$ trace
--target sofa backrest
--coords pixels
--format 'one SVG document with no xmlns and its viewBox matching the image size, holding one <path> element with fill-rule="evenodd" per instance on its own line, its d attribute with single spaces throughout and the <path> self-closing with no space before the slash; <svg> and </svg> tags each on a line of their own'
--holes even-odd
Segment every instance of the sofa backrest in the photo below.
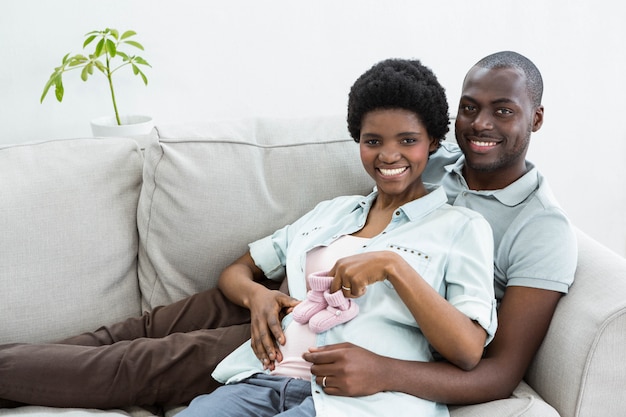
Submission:
<svg viewBox="0 0 626 417">
<path fill-rule="evenodd" d="M 105 140 L 78 139 L 53 141 L 0 148 L 0 343 L 50 341 L 84 331 L 140 313 L 136 266 L 138 241 L 136 211 L 142 180 L 142 154 L 136 143 L 128 139 Z"/>
<path fill-rule="evenodd" d="M 345 120 L 338 116 L 301 119 L 248 119 L 157 127 L 159 140 L 149 143 L 145 149 L 144 182 L 139 203 L 138 224 L 140 238 L 139 261 L 139 276 L 144 310 L 166 304 L 215 285 L 221 271 L 230 263 L 246 252 L 248 243 L 265 236 L 294 220 L 314 207 L 320 201 L 347 194 L 367 194 L 372 190 L 373 182 L 365 172 L 360 162 L 358 146 L 348 134 Z"/>
</svg>

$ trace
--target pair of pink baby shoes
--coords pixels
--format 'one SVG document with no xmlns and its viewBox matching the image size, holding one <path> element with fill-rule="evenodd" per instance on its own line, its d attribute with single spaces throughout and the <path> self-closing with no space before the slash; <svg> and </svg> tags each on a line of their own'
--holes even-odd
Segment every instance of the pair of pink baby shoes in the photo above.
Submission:
<svg viewBox="0 0 626 417">
<path fill-rule="evenodd" d="M 355 317 L 358 313 L 358 305 L 352 300 L 345 297 L 341 290 L 331 294 L 330 291 L 330 286 L 333 280 L 333 276 L 328 276 L 328 272 L 317 272 L 309 275 L 307 279 L 310 289 L 307 293 L 306 299 L 296 306 L 293 311 L 293 319 L 300 324 L 304 324 L 308 322 L 310 329 L 316 333 L 321 333 L 339 324 L 347 322 Z"/>
</svg>

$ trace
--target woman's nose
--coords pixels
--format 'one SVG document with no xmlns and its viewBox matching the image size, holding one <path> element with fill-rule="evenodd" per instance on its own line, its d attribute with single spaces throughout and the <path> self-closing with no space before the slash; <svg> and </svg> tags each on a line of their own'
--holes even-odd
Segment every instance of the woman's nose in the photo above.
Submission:
<svg viewBox="0 0 626 417">
<path fill-rule="evenodd" d="M 396 162 L 399 158 L 400 154 L 395 147 L 385 147 L 380 151 L 379 155 L 379 159 L 381 162 L 390 163 Z"/>
</svg>

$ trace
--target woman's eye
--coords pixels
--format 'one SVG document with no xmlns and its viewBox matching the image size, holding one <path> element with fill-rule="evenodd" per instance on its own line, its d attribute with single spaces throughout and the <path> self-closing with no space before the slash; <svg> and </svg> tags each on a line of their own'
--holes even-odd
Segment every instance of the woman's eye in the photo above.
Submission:
<svg viewBox="0 0 626 417">
<path fill-rule="evenodd" d="M 369 139 L 365 141 L 366 144 L 372 146 L 377 145 L 379 142 L 379 140 L 375 139 Z"/>
<path fill-rule="evenodd" d="M 401 141 L 405 144 L 412 144 L 416 142 L 417 142 L 417 140 L 413 138 L 405 138 Z"/>
</svg>

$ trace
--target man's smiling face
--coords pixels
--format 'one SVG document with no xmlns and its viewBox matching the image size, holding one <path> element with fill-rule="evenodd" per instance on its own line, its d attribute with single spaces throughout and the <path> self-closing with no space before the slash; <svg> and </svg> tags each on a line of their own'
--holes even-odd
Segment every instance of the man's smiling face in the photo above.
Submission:
<svg viewBox="0 0 626 417">
<path fill-rule="evenodd" d="M 488 69 L 474 66 L 465 77 L 455 125 L 455 132 L 457 141 L 466 158 L 466 174 L 473 172 L 479 176 L 483 173 L 497 174 L 502 179 L 512 182 L 525 173 L 525 160 L 531 133 L 540 128 L 543 118 L 543 106 L 535 107 L 528 94 L 525 74 L 516 68 L 502 68 Z"/>
</svg>

